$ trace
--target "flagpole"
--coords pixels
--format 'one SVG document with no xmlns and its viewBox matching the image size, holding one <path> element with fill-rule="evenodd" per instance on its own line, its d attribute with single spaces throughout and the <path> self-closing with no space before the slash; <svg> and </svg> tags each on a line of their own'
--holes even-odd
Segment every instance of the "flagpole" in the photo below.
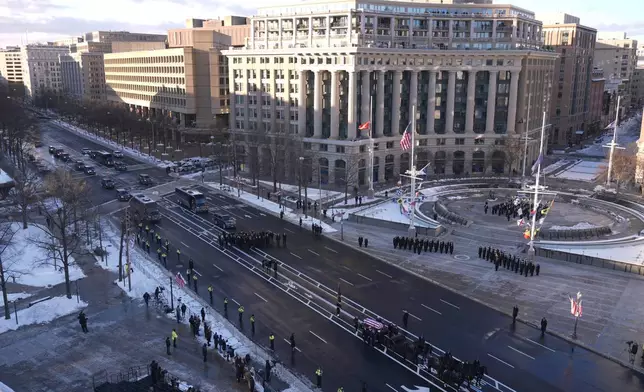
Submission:
<svg viewBox="0 0 644 392">
<path fill-rule="evenodd" d="M 531 98 L 531 94 L 529 94 L 528 100 L 527 117 L 525 123 L 526 129 L 525 134 L 524 149 L 523 166 L 522 175 L 522 179 L 525 183 L 526 168 L 527 160 L 528 144 L 529 132 L 530 110 Z"/>
<path fill-rule="evenodd" d="M 532 222 L 530 230 L 530 238 L 528 255 L 530 260 L 533 261 L 535 254 L 534 244 L 534 240 L 536 229 L 536 221 L 538 205 L 538 201 L 539 185 L 541 170 L 541 159 L 543 152 L 543 145 L 545 128 L 546 120 L 546 110 L 543 113 L 542 125 L 540 139 L 540 143 L 539 156 L 537 164 L 537 170 L 535 184 L 534 196 L 533 203 L 533 207 Z"/>
<path fill-rule="evenodd" d="M 609 162 L 608 166 L 606 186 L 608 187 L 610 186 L 612 169 L 613 163 L 613 156 L 614 150 L 617 145 L 616 140 L 618 123 L 619 119 L 619 113 L 621 96 L 618 95 L 615 123 L 614 124 L 614 130 L 613 137 L 610 144 Z"/>
<path fill-rule="evenodd" d="M 369 131 L 370 141 L 369 150 L 370 170 L 368 174 L 369 178 L 369 182 L 368 197 L 369 199 L 373 199 L 375 194 L 373 186 L 374 159 L 374 151 L 373 126 L 372 118 L 373 108 L 373 96 L 370 95 L 370 101 L 369 124 Z"/>
<path fill-rule="evenodd" d="M 416 173 L 414 160 L 415 152 L 415 126 L 416 108 L 414 104 L 412 107 L 411 132 L 411 141 L 410 164 L 410 173 L 411 177 L 410 196 L 410 205 L 411 209 L 410 214 L 410 225 L 408 231 L 409 236 L 413 238 L 416 234 L 414 222 L 415 214 L 415 192 Z"/>
</svg>

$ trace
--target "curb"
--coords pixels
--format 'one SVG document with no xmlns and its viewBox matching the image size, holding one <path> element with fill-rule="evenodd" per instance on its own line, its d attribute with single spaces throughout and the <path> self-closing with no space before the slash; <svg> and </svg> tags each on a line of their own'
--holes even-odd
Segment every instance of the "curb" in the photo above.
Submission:
<svg viewBox="0 0 644 392">
<path fill-rule="evenodd" d="M 437 281 L 413 271 L 408 270 L 401 266 L 391 262 L 379 256 L 370 253 L 362 248 L 356 247 L 334 237 L 325 234 L 324 236 L 338 243 L 352 248 L 362 253 L 417 277 L 436 285 L 453 293 L 459 295 L 498 312 L 511 318 L 511 313 L 489 304 L 471 296 L 462 293 Z M 644 376 L 644 370 L 609 354 L 604 353 L 582 342 L 573 339 L 569 336 L 558 332 L 546 331 L 546 333 L 580 347 L 631 370 L 636 371 Z M 517 321 L 539 330 L 539 327 L 533 322 L 517 317 Z"/>
</svg>

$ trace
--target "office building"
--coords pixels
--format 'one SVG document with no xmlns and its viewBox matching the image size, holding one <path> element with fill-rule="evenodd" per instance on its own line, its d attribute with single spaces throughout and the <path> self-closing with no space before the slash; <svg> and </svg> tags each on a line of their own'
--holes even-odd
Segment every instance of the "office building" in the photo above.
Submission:
<svg viewBox="0 0 644 392">
<path fill-rule="evenodd" d="M 603 74 L 603 70 L 599 68 L 593 68 L 589 93 L 589 102 L 590 102 L 587 121 L 589 133 L 595 133 L 601 131 L 607 124 L 603 123 L 602 118 L 604 111 L 604 84 L 605 80 Z"/>
<path fill-rule="evenodd" d="M 637 67 L 642 68 L 640 67 L 644 67 L 644 43 L 638 43 L 638 47 L 636 52 L 637 58 Z"/>
<path fill-rule="evenodd" d="M 48 93 L 59 95 L 63 92 L 62 78 L 59 57 L 69 53 L 69 48 L 65 46 L 41 45 L 28 45 L 21 47 L 21 56 L 25 93 L 28 98 L 32 99 L 40 95 Z"/>
<path fill-rule="evenodd" d="M 368 133 L 359 130 L 358 125 L 369 123 L 374 139 L 374 162 L 372 174 L 374 182 L 393 181 L 410 167 L 409 151 L 402 151 L 399 142 L 416 107 L 417 152 L 415 165 L 432 174 L 477 174 L 518 170 L 521 162 L 508 162 L 507 149 L 527 131 L 532 138 L 528 150 L 528 164 L 536 158 L 543 110 L 548 110 L 554 65 L 557 54 L 542 49 L 542 25 L 530 11 L 508 5 L 456 5 L 393 1 L 358 1 L 336 0 L 323 3 L 303 2 L 286 6 L 261 8 L 252 19 L 251 37 L 246 47 L 228 50 L 231 97 L 231 129 L 238 139 L 245 141 L 247 160 L 258 160 L 264 170 L 269 167 L 270 147 L 254 145 L 254 133 L 282 134 L 302 142 L 304 163 L 324 183 L 363 185 L 368 181 L 369 144 Z M 279 156 L 284 162 L 286 179 L 297 180 L 300 151 L 289 149 Z M 531 96 L 531 110 L 528 117 L 528 96 Z"/>
<path fill-rule="evenodd" d="M 79 53 L 60 55 L 61 71 L 64 95 L 80 100 L 104 101 L 106 97 L 103 53 L 99 52 L 83 52 Z"/>
<path fill-rule="evenodd" d="M 83 42 L 85 40 L 81 37 L 66 37 L 68 38 L 64 38 L 56 40 L 52 43 L 55 46 L 65 46 L 69 47 L 69 46 L 78 44 Z"/>
<path fill-rule="evenodd" d="M 221 50 L 244 44 L 250 32 L 250 25 L 225 25 L 219 21 L 202 21 L 202 27 L 169 30 L 168 41 L 169 49 L 105 54 L 105 70 L 108 100 L 117 103 L 125 103 L 133 110 L 145 117 L 161 115 L 172 117 L 179 127 L 207 130 L 211 127 L 227 127 L 228 104 L 227 65 Z M 245 18 L 231 20 L 236 22 L 241 21 L 246 22 Z"/>
<path fill-rule="evenodd" d="M 622 97 L 621 104 L 621 113 L 625 114 L 631 105 L 631 85 L 633 74 L 637 64 L 637 51 L 638 41 L 627 38 L 627 33 L 599 33 L 597 42 L 595 47 L 594 66 L 604 69 L 605 85 L 605 89 L 610 93 L 614 92 Z"/>
<path fill-rule="evenodd" d="M 14 47 L 12 48 L 8 48 L 4 50 L 0 50 L 0 82 L 4 84 L 23 84 L 23 74 L 22 67 L 21 52 L 19 47 Z"/>
<path fill-rule="evenodd" d="M 164 34 L 133 33 L 125 31 L 95 31 L 86 33 L 84 39 L 85 42 L 100 42 L 104 43 L 119 42 L 166 42 L 168 36 Z"/>
<path fill-rule="evenodd" d="M 633 73 L 633 77 L 631 85 L 631 102 L 635 107 L 636 110 L 640 110 L 644 104 L 644 67 L 637 67 Z"/>
<path fill-rule="evenodd" d="M 550 19 L 543 24 L 544 44 L 554 48 L 559 55 L 556 61 L 553 84 L 554 90 L 552 94 L 549 118 L 552 125 L 552 131 L 549 135 L 550 144 L 564 146 L 580 142 L 588 130 L 586 122 L 590 107 L 590 99 L 591 79 L 593 67 L 593 57 L 597 30 L 579 24 L 579 18 L 565 14 L 560 14 L 561 19 Z"/>
</svg>

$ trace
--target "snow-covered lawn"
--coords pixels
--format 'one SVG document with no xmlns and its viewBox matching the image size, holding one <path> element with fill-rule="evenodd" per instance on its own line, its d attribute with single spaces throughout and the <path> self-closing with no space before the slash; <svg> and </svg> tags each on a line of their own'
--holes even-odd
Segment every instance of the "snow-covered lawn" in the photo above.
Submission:
<svg viewBox="0 0 644 392">
<path fill-rule="evenodd" d="M 543 175 L 548 175 L 558 170 L 562 167 L 572 162 L 571 160 L 562 159 L 555 162 L 547 166 L 541 170 L 541 171 Z"/>
<path fill-rule="evenodd" d="M 10 320 L 0 319 L 0 334 L 10 330 L 15 330 L 22 326 L 36 324 L 45 324 L 55 319 L 75 312 L 87 306 L 87 304 L 83 301 L 78 302 L 76 298 L 68 299 L 64 296 L 60 296 L 34 305 L 31 307 L 18 311 L 18 326 L 16 323 L 14 314 Z"/>
<path fill-rule="evenodd" d="M 226 185 L 222 187 L 217 183 L 207 182 L 204 184 L 212 188 L 226 192 L 233 197 L 242 199 L 247 203 L 251 204 L 261 209 L 267 210 L 275 215 L 279 215 L 282 210 L 284 211 L 284 219 L 292 223 L 299 225 L 299 219 L 302 217 L 303 227 L 310 228 L 314 224 L 320 224 L 320 221 L 310 216 L 306 217 L 302 214 L 302 215 L 295 213 L 290 209 L 279 205 L 278 203 L 262 198 L 257 199 L 257 195 L 242 191 L 241 196 L 237 197 L 237 189 Z M 321 224 L 324 233 L 330 233 L 338 231 L 322 221 Z"/>
<path fill-rule="evenodd" d="M 406 224 L 410 224 L 409 204 L 405 202 L 404 207 L 393 201 L 390 201 L 353 213 L 358 216 L 362 216 L 386 221 Z M 414 223 L 416 226 L 425 227 L 425 224 L 417 219 L 416 218 Z"/>
<path fill-rule="evenodd" d="M 581 160 L 574 165 L 567 169 L 565 171 L 554 176 L 557 178 L 574 180 L 591 182 L 597 179 L 597 178 L 603 171 L 607 164 L 606 162 L 587 161 Z"/>
<path fill-rule="evenodd" d="M 630 245 L 631 246 L 625 245 L 620 246 L 614 245 L 606 245 L 601 247 L 597 246 L 591 246 L 583 248 L 579 247 L 572 247 L 564 245 L 549 244 L 547 245 L 537 245 L 543 248 L 576 254 L 594 257 L 631 264 L 644 266 L 644 244 Z"/>
<path fill-rule="evenodd" d="M 320 190 L 316 187 L 309 186 L 307 189 L 307 195 L 308 199 L 315 201 L 320 200 L 326 201 L 336 199 L 345 194 L 342 192 L 326 190 L 322 189 L 320 195 Z M 299 189 L 298 185 L 285 184 L 281 183 L 283 184 L 278 184 L 278 192 L 280 188 L 283 191 L 297 194 Z M 260 180 L 260 183 L 266 186 L 273 187 L 273 182 L 271 181 Z M 302 197 L 304 197 L 304 188 L 302 188 Z"/>
<path fill-rule="evenodd" d="M 0 382 L 0 392 L 16 392 L 7 386 L 7 385 Z"/>
<path fill-rule="evenodd" d="M 8 301 L 12 301 L 21 299 L 25 299 L 28 298 L 32 296 L 32 294 L 22 292 L 20 293 L 7 293 Z"/>
<path fill-rule="evenodd" d="M 64 274 L 62 270 L 62 264 L 60 260 L 55 261 L 52 255 L 48 255 L 46 250 L 40 248 L 33 242 L 47 242 L 51 237 L 45 232 L 43 227 L 32 224 L 26 230 L 22 230 L 22 224 L 12 223 L 11 229 L 16 231 L 10 245 L 3 253 L 3 263 L 8 275 L 7 279 L 12 282 L 14 276 L 16 283 L 32 286 L 41 287 L 58 284 L 64 282 Z M 71 281 L 85 277 L 83 271 L 77 266 L 73 264 L 73 259 L 71 257 L 69 271 Z"/>
<path fill-rule="evenodd" d="M 586 229 L 590 229 L 597 228 L 598 226 L 591 224 L 587 222 L 581 222 L 571 226 L 552 226 L 548 229 L 555 230 L 567 230 Z"/>
<path fill-rule="evenodd" d="M 227 341 L 227 345 L 235 349 L 235 354 L 244 357 L 248 352 L 255 363 L 263 364 L 270 356 L 261 348 L 240 332 L 227 320 L 217 312 L 212 312 L 202 299 L 197 299 L 194 293 L 185 287 L 181 288 L 174 284 L 174 291 L 175 307 L 182 302 L 186 305 L 189 313 L 198 314 L 202 307 L 208 309 L 206 320 L 215 332 L 221 336 Z M 134 246 L 130 252 L 130 258 L 132 265 L 131 284 L 132 288 L 130 292 L 126 278 L 121 282 L 116 281 L 117 285 L 122 288 L 127 295 L 135 299 L 142 300 L 145 291 L 153 295 L 155 288 L 159 286 L 165 288 L 165 297 L 169 298 L 169 285 L 170 279 L 176 279 L 168 271 L 164 269 L 138 247 Z M 273 370 L 277 376 L 290 385 L 295 391 L 310 392 L 310 388 L 306 387 L 298 378 L 282 365 L 278 363 Z M 105 237 L 105 242 L 111 244 L 112 248 L 118 250 L 119 238 L 116 227 L 111 226 L 110 230 L 106 230 Z M 166 315 L 174 320 L 176 316 L 174 312 Z M 198 337 L 201 343 L 205 342 L 203 334 Z M 264 392 L 260 385 L 255 385 L 259 392 Z M 188 315 L 182 322 L 187 323 Z M 111 258 L 107 263 L 111 265 Z"/>
</svg>

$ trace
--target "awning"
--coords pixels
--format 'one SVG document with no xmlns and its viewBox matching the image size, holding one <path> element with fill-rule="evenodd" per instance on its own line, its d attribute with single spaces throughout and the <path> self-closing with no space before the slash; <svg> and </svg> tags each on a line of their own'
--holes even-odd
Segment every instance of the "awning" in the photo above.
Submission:
<svg viewBox="0 0 644 392">
<path fill-rule="evenodd" d="M 577 135 L 583 135 L 584 133 L 584 131 L 582 130 L 578 130 L 574 133 Z"/>
</svg>

